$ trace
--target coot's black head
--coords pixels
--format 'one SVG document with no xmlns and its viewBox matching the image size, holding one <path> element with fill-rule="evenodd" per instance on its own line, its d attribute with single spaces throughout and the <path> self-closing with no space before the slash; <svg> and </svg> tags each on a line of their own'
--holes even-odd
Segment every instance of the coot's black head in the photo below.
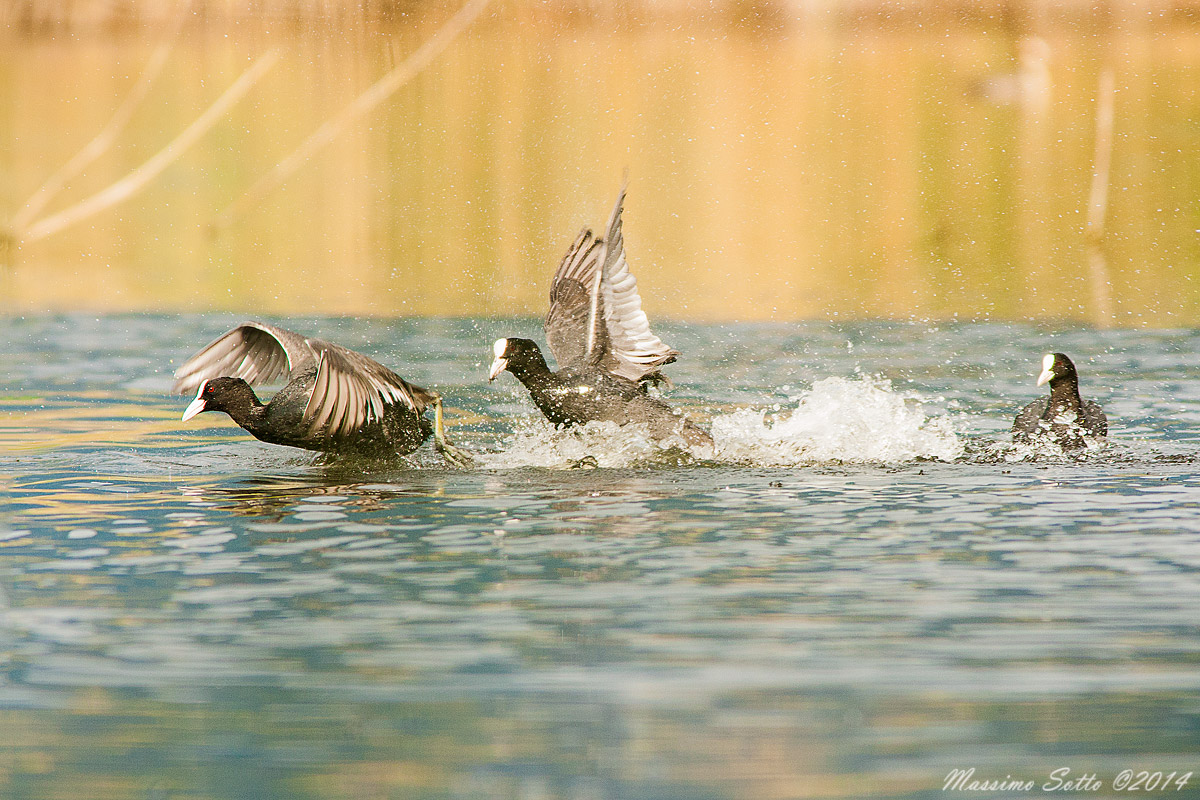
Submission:
<svg viewBox="0 0 1200 800">
<path fill-rule="evenodd" d="M 1052 389 L 1061 382 L 1068 382 L 1076 385 L 1078 381 L 1076 369 L 1073 363 L 1064 353 L 1051 353 L 1045 355 L 1043 359 L 1043 369 L 1037 380 L 1037 385 L 1041 386 L 1049 381 Z"/>
<path fill-rule="evenodd" d="M 224 411 L 236 420 L 243 419 L 253 406 L 258 405 L 258 401 L 251 387 L 243 378 L 220 377 L 205 381 L 201 386 L 196 397 L 187 408 L 181 418 L 186 421 L 204 411 Z"/>
<path fill-rule="evenodd" d="M 532 370 L 548 370 L 546 363 L 536 342 L 521 338 L 497 339 L 493 347 L 494 357 L 489 372 L 489 382 L 494 380 L 501 372 L 507 370 L 519 375 Z"/>
</svg>

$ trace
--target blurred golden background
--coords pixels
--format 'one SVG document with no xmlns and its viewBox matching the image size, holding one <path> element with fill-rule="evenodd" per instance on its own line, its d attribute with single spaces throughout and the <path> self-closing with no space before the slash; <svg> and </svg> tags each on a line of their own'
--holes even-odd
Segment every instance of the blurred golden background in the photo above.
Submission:
<svg viewBox="0 0 1200 800">
<path fill-rule="evenodd" d="M 1200 52 L 1195 3 L 711 2 L 580 3 L 493 1 L 374 109 L 348 121 L 345 108 L 441 32 L 461 5 L 337 0 L 196 0 L 192 2 L 12 0 L 0 9 L 0 226 L 5 229 L 0 305 L 4 313 L 233 310 L 250 314 L 541 315 L 555 265 L 582 226 L 602 226 L 627 168 L 626 245 L 648 310 L 656 319 L 733 320 L 882 317 L 1070 320 L 1101 325 L 1172 327 L 1200 324 L 1196 139 L 1200 124 Z M 137 191 L 51 233 L 38 224 L 146 170 L 157 155 L 255 67 L 258 79 Z M 29 202 L 52 175 L 106 128 L 139 82 L 148 84 L 127 122 L 99 156 L 30 218 Z M 255 198 L 246 192 L 323 125 L 340 118 L 336 134 L 275 189 Z M 1110 166 L 1101 149 L 1105 71 L 1113 75 Z M 1099 180 L 1103 231 L 1085 233 Z"/>
</svg>

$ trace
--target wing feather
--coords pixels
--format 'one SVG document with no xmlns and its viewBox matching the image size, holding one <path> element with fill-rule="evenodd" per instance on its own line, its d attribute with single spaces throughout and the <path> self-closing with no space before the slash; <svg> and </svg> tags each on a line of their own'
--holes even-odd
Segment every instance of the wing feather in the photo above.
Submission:
<svg viewBox="0 0 1200 800">
<path fill-rule="evenodd" d="M 358 397 L 348 375 L 341 372 L 334 372 L 337 404 L 336 410 L 332 416 L 331 432 L 338 436 L 343 435 L 356 428 L 359 420 L 364 420 L 367 416 L 366 409 L 363 402 L 364 398 Z"/>
<path fill-rule="evenodd" d="M 582 360 L 594 349 L 605 346 L 605 329 L 601 323 L 602 314 L 593 312 L 593 288 L 601 273 L 599 268 L 604 246 L 594 236 L 591 230 L 584 229 L 578 236 L 557 269 L 551 286 L 549 310 L 544 322 L 549 347 L 560 368 Z"/>
<path fill-rule="evenodd" d="M 328 365 L 324 358 L 319 358 L 318 367 L 309 394 L 309 398 L 304 411 L 303 418 L 308 421 L 310 434 L 314 434 L 322 430 L 328 430 L 329 419 L 333 409 L 329 396 L 329 387 L 330 377 Z"/>
<path fill-rule="evenodd" d="M 312 432 L 324 430 L 327 436 L 336 437 L 350 434 L 368 424 L 381 420 L 390 406 L 401 404 L 419 415 L 437 397 L 434 393 L 404 381 L 399 375 L 364 355 L 318 339 L 313 339 L 309 342 L 318 353 L 319 364 L 310 397 L 304 413 Z"/>
</svg>

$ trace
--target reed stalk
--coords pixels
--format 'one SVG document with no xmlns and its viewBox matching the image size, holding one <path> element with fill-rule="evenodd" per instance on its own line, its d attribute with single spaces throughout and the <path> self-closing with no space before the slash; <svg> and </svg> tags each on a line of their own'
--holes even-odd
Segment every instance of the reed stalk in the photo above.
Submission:
<svg viewBox="0 0 1200 800">
<path fill-rule="evenodd" d="M 19 240 L 26 242 L 36 241 L 128 199 L 140 191 L 196 142 L 227 113 L 274 64 L 278 57 L 277 51 L 270 51 L 255 62 L 199 117 L 165 147 L 126 176 L 81 202 L 31 225 Z"/>
<path fill-rule="evenodd" d="M 173 43 L 182 27 L 193 0 L 180 0 L 176 12 L 143 70 L 138 81 L 126 96 L 106 125 L 97 135 L 58 170 L 50 176 L 13 217 L 9 226 L 19 240 L 29 224 L 62 189 L 65 185 L 111 148 L 160 74 L 172 49 Z"/>
<path fill-rule="evenodd" d="M 386 74 L 334 116 L 326 121 L 294 150 L 227 207 L 214 217 L 211 227 L 217 231 L 227 228 L 246 208 L 255 204 L 284 183 L 318 151 L 332 141 L 351 123 L 372 110 L 419 74 L 460 34 L 475 21 L 491 0 L 469 0 L 438 32 L 426 41 L 403 62 Z"/>
<path fill-rule="evenodd" d="M 1090 282 L 1097 326 L 1110 328 L 1114 323 L 1114 310 L 1111 281 L 1104 247 L 1105 239 L 1105 221 L 1110 180 L 1115 90 L 1115 78 L 1112 68 L 1106 68 L 1101 72 L 1097 98 L 1094 164 L 1085 233 Z"/>
</svg>

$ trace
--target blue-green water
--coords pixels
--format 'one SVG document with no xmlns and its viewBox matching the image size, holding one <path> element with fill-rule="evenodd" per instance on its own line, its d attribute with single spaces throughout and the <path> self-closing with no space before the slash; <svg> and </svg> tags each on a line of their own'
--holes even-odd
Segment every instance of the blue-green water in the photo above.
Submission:
<svg viewBox="0 0 1200 800">
<path fill-rule="evenodd" d="M 1122 769 L 1185 773 L 1200 767 L 1200 482 L 1194 457 L 1200 422 L 1200 331 L 1061 331 L 1012 325 L 899 323 L 655 326 L 683 353 L 668 398 L 717 433 L 716 460 L 680 464 L 628 431 L 551 432 L 510 375 L 486 384 L 491 340 L 505 334 L 539 335 L 537 321 L 284 319 L 275 321 L 364 351 L 446 397 L 455 442 L 480 454 L 481 468 L 455 472 L 424 450 L 405 468 L 322 467 L 305 454 L 256 442 L 218 414 L 178 422 L 187 399 L 168 395 L 173 366 L 239 319 L 231 317 L 61 316 L 0 321 L 0 798 L 789 798 L 940 797 L 949 770 L 975 768 L 978 778 L 1046 780 L 1053 769 L 1096 774 L 1107 797 Z M 1085 393 L 1109 412 L 1110 446 L 1076 459 L 1004 445 L 1014 411 L 1041 392 L 1032 385 L 1047 349 L 1075 356 Z M 583 453 L 594 455 L 601 469 L 570 469 Z M 1193 779 L 1173 797 L 1197 795 Z"/>
</svg>

